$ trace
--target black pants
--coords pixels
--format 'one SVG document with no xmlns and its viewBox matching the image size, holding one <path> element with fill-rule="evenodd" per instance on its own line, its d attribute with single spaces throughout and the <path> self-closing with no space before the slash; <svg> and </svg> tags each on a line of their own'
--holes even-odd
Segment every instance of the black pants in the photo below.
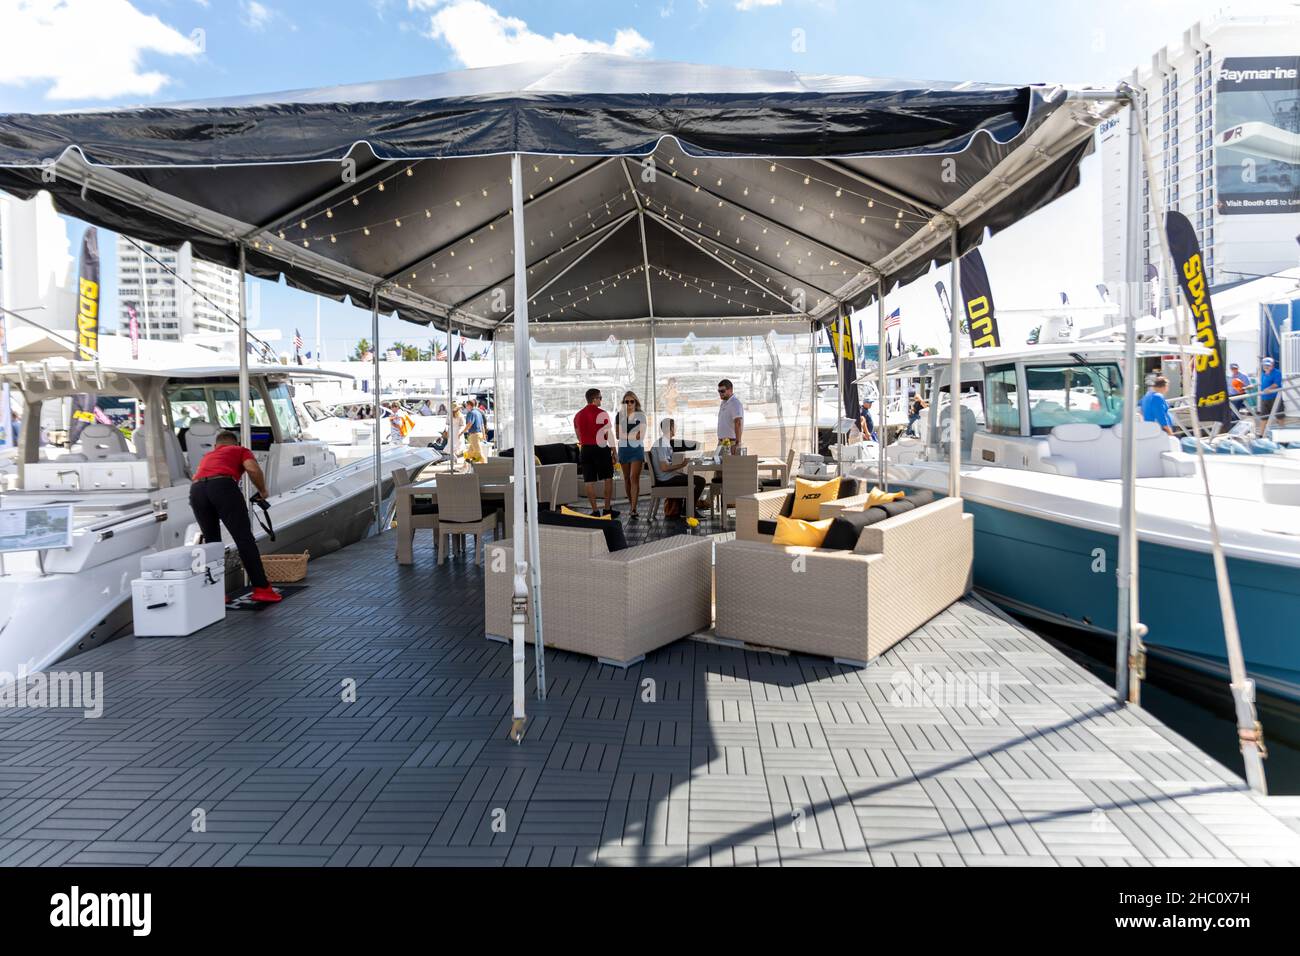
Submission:
<svg viewBox="0 0 1300 956">
<path fill-rule="evenodd" d="M 206 542 L 217 542 L 221 540 L 220 524 L 224 524 L 236 545 L 243 565 L 254 587 L 267 587 L 269 583 L 266 577 L 252 529 L 248 511 L 239 483 L 233 479 L 217 478 L 193 482 L 190 489 L 191 507 Z"/>
<path fill-rule="evenodd" d="M 656 479 L 654 483 L 657 486 L 669 486 L 676 487 L 685 486 L 687 482 L 687 477 L 684 473 L 679 475 L 675 475 L 665 480 Z M 705 485 L 705 479 L 699 475 L 694 475 L 694 482 L 695 496 L 697 500 L 703 496 Z"/>
</svg>

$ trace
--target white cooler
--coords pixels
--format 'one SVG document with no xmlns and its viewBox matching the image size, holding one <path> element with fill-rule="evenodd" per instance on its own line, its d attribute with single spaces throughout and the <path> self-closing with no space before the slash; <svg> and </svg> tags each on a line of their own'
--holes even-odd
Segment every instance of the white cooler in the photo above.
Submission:
<svg viewBox="0 0 1300 956">
<path fill-rule="evenodd" d="M 224 578 L 225 560 L 223 543 L 216 542 L 175 548 L 148 555 L 141 559 L 141 577 L 132 581 L 134 632 L 136 636 L 186 636 L 224 618 L 226 612 Z"/>
<path fill-rule="evenodd" d="M 809 478 L 827 476 L 827 467 L 824 457 L 819 454 L 801 453 L 798 476 Z"/>
</svg>

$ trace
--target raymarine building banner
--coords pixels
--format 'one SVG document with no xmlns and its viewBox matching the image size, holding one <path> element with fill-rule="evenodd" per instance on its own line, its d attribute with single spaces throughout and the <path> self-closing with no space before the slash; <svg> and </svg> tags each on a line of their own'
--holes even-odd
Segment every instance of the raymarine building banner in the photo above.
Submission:
<svg viewBox="0 0 1300 956">
<path fill-rule="evenodd" d="M 1219 212 L 1226 215 L 1294 213 L 1300 210 L 1300 57 L 1243 57 L 1223 59 L 1216 86 L 1215 123 L 1215 164 Z"/>
</svg>

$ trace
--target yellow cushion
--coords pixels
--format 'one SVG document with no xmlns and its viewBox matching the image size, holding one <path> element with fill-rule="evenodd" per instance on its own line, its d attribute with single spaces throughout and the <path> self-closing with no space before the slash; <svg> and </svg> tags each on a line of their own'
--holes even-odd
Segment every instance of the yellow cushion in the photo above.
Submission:
<svg viewBox="0 0 1300 956">
<path fill-rule="evenodd" d="M 837 500 L 839 492 L 840 477 L 824 481 L 812 481 L 799 478 L 796 479 L 792 512 L 790 517 L 815 522 L 820 516 L 820 504 Z"/>
<path fill-rule="evenodd" d="M 776 521 L 777 526 L 773 539 L 773 544 L 815 547 L 821 546 L 834 519 L 828 519 L 813 521 L 777 516 Z"/>
<path fill-rule="evenodd" d="M 888 493 L 877 487 L 870 489 L 868 496 L 868 500 L 864 508 L 869 508 L 879 504 L 895 501 L 904 497 L 904 492 L 900 491 L 892 493 Z"/>
<path fill-rule="evenodd" d="M 612 520 L 612 516 L 608 514 L 601 516 L 597 516 L 573 510 L 566 506 L 561 506 L 560 511 L 562 515 L 584 518 L 591 520 Z"/>
</svg>

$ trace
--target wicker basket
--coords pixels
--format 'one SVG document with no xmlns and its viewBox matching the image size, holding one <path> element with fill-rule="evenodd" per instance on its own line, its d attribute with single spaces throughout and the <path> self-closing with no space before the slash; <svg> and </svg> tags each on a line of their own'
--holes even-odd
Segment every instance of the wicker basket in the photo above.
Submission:
<svg viewBox="0 0 1300 956">
<path fill-rule="evenodd" d="M 306 577 L 309 552 L 305 551 L 300 554 L 291 553 L 267 555 L 261 556 L 264 570 L 269 582 L 273 584 L 283 584 L 299 582 Z"/>
</svg>

